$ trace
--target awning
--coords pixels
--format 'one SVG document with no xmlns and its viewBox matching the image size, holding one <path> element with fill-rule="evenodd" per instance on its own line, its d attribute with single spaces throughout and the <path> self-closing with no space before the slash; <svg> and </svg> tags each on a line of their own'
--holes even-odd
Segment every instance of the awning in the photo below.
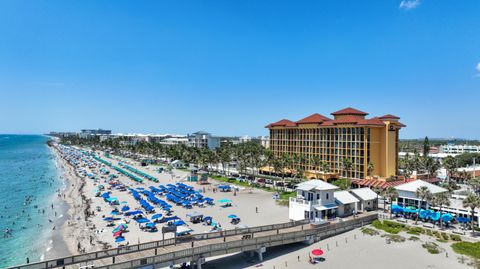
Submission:
<svg viewBox="0 0 480 269">
<path fill-rule="evenodd" d="M 334 204 L 329 204 L 327 205 L 322 205 L 314 207 L 316 209 L 314 210 L 320 211 L 324 211 L 326 210 L 338 208 L 338 206 Z"/>
</svg>

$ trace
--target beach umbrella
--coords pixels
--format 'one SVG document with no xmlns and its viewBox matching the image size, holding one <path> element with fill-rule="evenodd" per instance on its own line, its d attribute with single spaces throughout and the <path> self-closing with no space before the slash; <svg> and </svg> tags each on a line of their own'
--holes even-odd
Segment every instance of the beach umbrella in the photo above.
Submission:
<svg viewBox="0 0 480 269">
<path fill-rule="evenodd" d="M 324 254 L 324 251 L 320 249 L 315 249 L 311 251 L 311 254 L 315 256 L 320 256 Z"/>
<path fill-rule="evenodd" d="M 111 215 L 117 215 L 120 213 L 117 211 L 113 211 L 112 210 Z"/>
<path fill-rule="evenodd" d="M 107 221 L 109 222 L 114 221 L 114 218 L 110 217 L 107 217 L 102 220 Z"/>
<path fill-rule="evenodd" d="M 145 226 L 148 228 L 150 228 L 155 227 L 156 223 L 149 222 L 148 224 L 147 222 Z"/>
<path fill-rule="evenodd" d="M 152 216 L 151 219 L 157 219 L 162 217 L 164 215 L 160 214 L 156 214 Z"/>
<path fill-rule="evenodd" d="M 233 219 L 237 218 L 237 215 L 233 214 L 232 214 L 228 216 L 228 218 Z"/>
<path fill-rule="evenodd" d="M 128 206 L 123 206 L 121 210 L 122 211 L 126 211 L 130 210 L 130 207 Z"/>
<path fill-rule="evenodd" d="M 123 237 L 119 237 L 117 238 L 116 238 L 115 242 L 118 243 L 125 241 L 125 238 Z"/>
<path fill-rule="evenodd" d="M 224 199 L 226 198 L 218 200 L 219 203 L 228 203 L 233 202 L 229 199 Z"/>
<path fill-rule="evenodd" d="M 120 230 L 116 232 L 112 235 L 115 237 L 116 237 L 120 236 L 123 232 L 124 231 Z"/>
<path fill-rule="evenodd" d="M 128 202 L 124 201 L 119 204 L 128 204 L 126 203 Z"/>
</svg>

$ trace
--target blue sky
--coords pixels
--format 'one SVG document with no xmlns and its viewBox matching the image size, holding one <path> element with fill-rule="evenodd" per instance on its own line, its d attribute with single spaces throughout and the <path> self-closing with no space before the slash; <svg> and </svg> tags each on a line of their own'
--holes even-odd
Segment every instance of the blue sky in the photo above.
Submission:
<svg viewBox="0 0 480 269">
<path fill-rule="evenodd" d="M 373 116 L 389 113 L 400 116 L 407 127 L 401 133 L 402 138 L 433 137 L 453 137 L 480 138 L 477 103 L 480 97 L 480 0 L 431 0 L 409 1 L 392 0 L 350 1 L 343 0 L 281 1 L 239 0 L 235 1 L 38 1 L 0 0 L 0 133 L 40 133 L 52 130 L 78 130 L 82 128 L 109 128 L 116 132 L 190 133 L 201 129 L 220 135 L 267 135 L 266 124 L 284 118 L 296 120 L 316 112 L 326 115 L 349 105 L 368 112 Z"/>
</svg>

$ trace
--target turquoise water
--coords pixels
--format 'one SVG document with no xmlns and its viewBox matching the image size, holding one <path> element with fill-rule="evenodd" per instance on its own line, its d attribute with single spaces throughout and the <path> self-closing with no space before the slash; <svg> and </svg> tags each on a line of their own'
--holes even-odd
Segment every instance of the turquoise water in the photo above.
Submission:
<svg viewBox="0 0 480 269">
<path fill-rule="evenodd" d="M 65 206 L 58 197 L 57 190 L 64 188 L 64 183 L 60 176 L 53 153 L 46 143 L 49 138 L 45 136 L 35 135 L 0 135 L 0 268 L 17 264 L 25 264 L 28 257 L 31 263 L 49 257 L 58 235 L 59 226 L 64 218 Z M 11 233 L 6 233 L 6 229 L 11 229 Z"/>
</svg>

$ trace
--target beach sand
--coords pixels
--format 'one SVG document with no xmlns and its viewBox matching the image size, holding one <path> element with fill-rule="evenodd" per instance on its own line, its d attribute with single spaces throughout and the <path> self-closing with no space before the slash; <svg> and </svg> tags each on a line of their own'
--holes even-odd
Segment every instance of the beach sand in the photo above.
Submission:
<svg viewBox="0 0 480 269">
<path fill-rule="evenodd" d="M 240 253 L 219 258 L 211 258 L 201 267 L 205 269 L 221 269 L 258 268 L 278 269 L 289 268 L 301 269 L 306 268 L 320 268 L 327 269 L 350 268 L 388 269 L 423 268 L 456 269 L 473 268 L 466 264 L 471 261 L 466 257 L 464 265 L 459 261 L 460 255 L 455 254 L 448 243 L 440 243 L 431 238 L 421 235 L 419 241 L 409 241 L 409 234 L 400 234 L 408 240 L 404 242 L 387 244 L 385 239 L 379 235 L 373 236 L 363 234 L 361 230 L 357 229 L 346 233 L 326 239 L 311 245 L 301 243 L 269 248 L 264 255 L 264 262 L 259 262 L 256 256 L 252 258 L 246 254 Z M 315 248 L 321 248 L 324 252 L 325 261 L 314 265 L 309 263 L 309 253 Z M 427 241 L 439 244 L 443 250 L 440 254 L 430 254 L 422 247 L 422 243 Z"/>
<path fill-rule="evenodd" d="M 180 206 L 173 206 L 173 214 L 183 219 L 195 233 L 202 233 L 210 231 L 211 227 L 189 222 L 186 214 L 196 211 L 212 217 L 214 221 L 220 223 L 223 229 L 235 229 L 235 225 L 231 224 L 228 215 L 235 214 L 242 219 L 239 225 L 249 227 L 270 224 L 288 222 L 288 207 L 277 205 L 273 197 L 273 193 L 255 189 L 242 189 L 234 194 L 234 192 L 213 192 L 213 188 L 220 183 L 210 179 L 211 184 L 205 185 L 183 181 L 189 173 L 181 170 L 174 170 L 172 175 L 165 172 L 157 173 L 158 166 L 152 166 L 142 167 L 139 163 L 129 159 L 120 159 L 125 163 L 159 179 L 158 183 L 144 179 L 143 183 L 138 183 L 125 176 L 114 171 L 110 173 L 115 173 L 120 181 L 130 188 L 142 187 L 148 189 L 148 186 L 154 186 L 172 184 L 180 181 L 197 189 L 205 190 L 204 195 L 215 200 L 226 198 L 232 200 L 232 207 L 224 208 L 217 205 L 200 208 L 186 209 Z M 115 239 L 112 232 L 114 227 L 106 227 L 106 223 L 102 218 L 111 216 L 110 213 L 113 207 L 109 205 L 100 197 L 93 197 L 98 184 L 104 184 L 104 179 L 97 183 L 90 179 L 77 175 L 74 168 L 64 160 L 60 161 L 65 168 L 70 184 L 65 196 L 65 200 L 70 206 L 68 212 L 69 218 L 62 227 L 62 234 L 70 252 L 74 254 L 104 249 L 106 247 L 116 247 Z M 162 240 L 162 232 L 151 233 L 142 231 L 135 221 L 131 221 L 129 225 L 129 232 L 125 234 L 125 243 L 134 244 L 158 240 Z M 142 209 L 139 204 L 128 191 L 123 192 L 113 189 L 111 196 L 118 198 L 120 202 L 126 202 L 132 209 Z M 87 210 L 96 214 L 85 218 Z M 115 165 L 119 165 L 117 160 L 106 159 Z M 171 238 L 174 234 L 165 234 L 165 238 Z M 156 213 L 164 213 L 158 208 Z M 95 211 L 97 207 L 101 208 L 100 212 Z M 159 228 L 165 224 L 158 224 Z"/>
<path fill-rule="evenodd" d="M 243 253 L 209 258 L 202 268 L 223 268 L 227 269 L 248 268 L 311 268 L 315 267 L 328 268 L 364 268 L 379 269 L 388 268 L 392 269 L 417 268 L 439 268 L 452 269 L 469 268 L 466 257 L 464 265 L 459 262 L 459 256 L 453 252 L 449 244 L 436 242 L 444 249 L 441 254 L 430 254 L 421 246 L 422 242 L 435 240 L 422 235 L 420 241 L 409 241 L 387 244 L 384 237 L 364 235 L 359 229 L 312 244 L 314 245 L 295 244 L 267 249 L 262 262 Z M 69 179 L 74 186 L 68 189 L 66 201 L 71 205 L 69 211 L 70 218 L 62 228 L 62 233 L 70 251 L 75 254 L 79 252 L 78 245 L 87 251 L 99 250 L 103 248 L 105 243 L 112 247 L 116 246 L 112 233 L 113 227 L 106 227 L 102 217 L 109 216 L 112 208 L 99 197 L 94 197 L 94 192 L 98 184 L 89 179 L 76 176 L 73 168 L 64 162 L 67 168 Z M 276 204 L 272 197 L 272 193 L 260 190 L 243 189 L 234 196 L 233 192 L 219 192 L 213 193 L 212 188 L 219 183 L 210 179 L 211 185 L 200 185 L 183 181 L 182 182 L 195 188 L 205 189 L 205 196 L 215 199 L 227 198 L 233 200 L 233 207 L 223 208 L 217 205 L 198 208 L 188 210 L 178 206 L 173 206 L 174 214 L 185 220 L 195 233 L 207 232 L 209 227 L 198 224 L 193 224 L 188 221 L 185 215 L 190 212 L 197 211 L 209 216 L 221 223 L 223 229 L 232 229 L 236 227 L 229 223 L 228 214 L 237 214 L 242 220 L 241 224 L 251 227 L 288 221 L 288 208 Z M 185 179 L 189 172 L 174 170 L 174 176 L 167 173 L 157 173 L 158 166 L 141 167 L 139 163 L 129 159 L 118 159 L 140 170 L 158 178 L 160 182 L 156 183 L 146 180 L 142 183 L 137 183 L 124 176 L 119 176 L 120 181 L 131 187 L 143 187 L 164 185 Z M 133 244 L 157 240 L 161 240 L 163 235 L 159 232 L 153 233 L 143 232 L 133 220 L 129 226 L 129 232 L 125 234 L 126 242 Z M 308 262 L 308 255 L 313 248 L 322 248 L 326 253 L 322 256 L 327 260 L 314 266 Z M 132 209 L 136 208 L 141 209 L 129 192 L 122 192 L 114 190 L 111 196 L 127 202 Z M 98 205 L 102 210 L 85 220 L 85 210 L 87 206 L 93 211 Z M 118 160 L 106 159 L 114 164 L 118 166 Z M 89 244 L 91 235 L 93 244 Z M 256 214 L 256 206 L 260 212 Z M 403 234 L 408 239 L 410 235 Z M 166 238 L 173 236 L 168 234 Z"/>
</svg>

